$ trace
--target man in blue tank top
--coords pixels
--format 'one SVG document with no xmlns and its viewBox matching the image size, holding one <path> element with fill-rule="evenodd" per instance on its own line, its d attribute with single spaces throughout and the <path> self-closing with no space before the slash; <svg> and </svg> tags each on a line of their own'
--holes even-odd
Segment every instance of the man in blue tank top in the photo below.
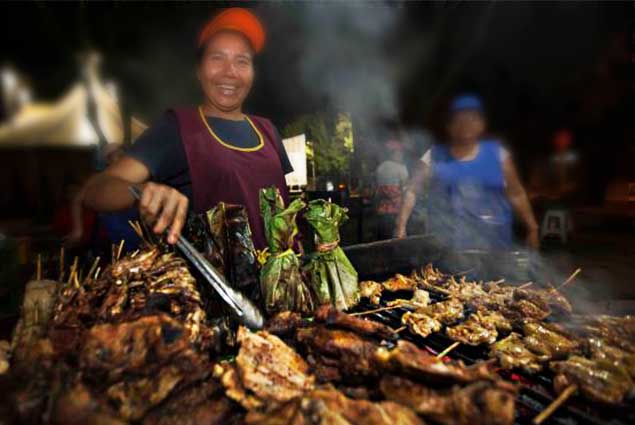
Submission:
<svg viewBox="0 0 635 425">
<path fill-rule="evenodd" d="M 448 246 L 456 250 L 482 249 L 487 250 L 509 250 L 512 246 L 512 211 L 524 223 L 527 230 L 527 244 L 533 248 L 538 248 L 538 227 L 525 191 L 519 179 L 513 162 L 508 152 L 498 141 L 481 138 L 486 126 L 482 102 L 475 95 L 462 95 L 455 98 L 450 104 L 450 121 L 448 127 L 450 139 L 448 144 L 434 145 L 424 155 L 406 190 L 397 220 L 396 237 L 405 237 L 407 223 L 415 203 L 417 194 L 426 193 L 428 197 L 428 230 Z"/>
</svg>

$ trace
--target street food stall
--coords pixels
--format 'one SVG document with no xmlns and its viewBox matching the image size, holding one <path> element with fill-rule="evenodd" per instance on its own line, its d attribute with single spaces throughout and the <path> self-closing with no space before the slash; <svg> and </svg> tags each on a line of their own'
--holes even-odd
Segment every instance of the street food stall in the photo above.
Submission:
<svg viewBox="0 0 635 425">
<path fill-rule="evenodd" d="M 113 247 L 112 259 L 98 259 L 82 268 L 76 260 L 63 262 L 57 270 L 38 268 L 24 298 L 22 314 L 10 345 L 2 345 L 0 379 L 4 395 L 0 413 L 4 423 L 105 424 L 325 424 L 540 424 L 626 424 L 635 421 L 635 404 L 632 399 L 635 368 L 635 321 L 632 317 L 594 316 L 575 311 L 565 294 L 575 286 L 575 274 L 557 287 L 526 281 L 532 272 L 516 254 L 497 256 L 504 270 L 523 269 L 515 276 L 504 280 L 483 253 L 460 256 L 445 249 L 433 237 L 421 236 L 339 248 L 338 230 L 347 211 L 326 200 L 313 200 L 307 207 L 300 198 L 286 207 L 271 189 L 260 196 L 270 249 L 257 253 L 248 239 L 249 231 L 244 210 L 222 204 L 188 229 L 187 236 L 204 260 L 178 245 L 175 250 L 147 233 L 139 223 L 130 223 L 144 241 L 143 249 L 124 255 L 121 245 Z M 259 296 L 248 295 L 265 319 L 264 323 L 245 320 L 222 294 L 225 285 L 235 292 L 259 291 Z M 293 242 L 296 215 L 303 215 L 314 230 L 316 251 L 299 256 Z M 205 267 L 214 267 L 219 278 L 204 274 Z"/>
</svg>

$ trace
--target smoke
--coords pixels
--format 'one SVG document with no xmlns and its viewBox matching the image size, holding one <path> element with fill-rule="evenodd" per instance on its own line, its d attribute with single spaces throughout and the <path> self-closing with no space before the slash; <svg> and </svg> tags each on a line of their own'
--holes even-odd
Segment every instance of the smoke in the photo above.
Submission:
<svg viewBox="0 0 635 425">
<path fill-rule="evenodd" d="M 274 13 L 269 9 L 271 27 L 278 33 L 284 32 L 285 52 L 267 52 L 269 66 L 281 67 L 281 61 L 292 61 L 304 94 L 309 96 L 312 104 L 323 110 L 331 112 L 348 112 L 355 119 L 365 123 L 398 118 L 398 107 L 396 74 L 387 47 L 388 34 L 393 34 L 402 11 L 399 7 L 381 3 L 335 2 L 307 2 L 275 9 Z M 280 91 L 288 96 L 298 96 L 298 91 L 289 91 L 285 81 L 279 81 Z M 296 97 L 295 102 L 303 101 Z"/>
</svg>

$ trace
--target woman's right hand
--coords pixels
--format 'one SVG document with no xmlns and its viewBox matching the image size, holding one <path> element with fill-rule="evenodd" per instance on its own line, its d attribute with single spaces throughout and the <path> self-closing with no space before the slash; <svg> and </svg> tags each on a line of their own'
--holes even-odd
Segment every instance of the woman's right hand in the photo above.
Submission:
<svg viewBox="0 0 635 425">
<path fill-rule="evenodd" d="M 141 198 L 139 202 L 139 209 L 141 216 L 149 225 L 153 226 L 153 233 L 160 234 L 169 228 L 167 241 L 171 244 L 175 244 L 186 221 L 189 201 L 187 197 L 174 188 L 160 184 L 149 182 L 142 185 L 142 191 Z"/>
</svg>

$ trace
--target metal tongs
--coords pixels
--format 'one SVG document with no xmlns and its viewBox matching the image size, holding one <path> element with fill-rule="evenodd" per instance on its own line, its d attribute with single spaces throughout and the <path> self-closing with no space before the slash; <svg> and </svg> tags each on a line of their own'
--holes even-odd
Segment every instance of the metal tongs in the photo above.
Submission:
<svg viewBox="0 0 635 425">
<path fill-rule="evenodd" d="M 257 307 L 247 298 L 241 293 L 230 287 L 223 276 L 197 251 L 187 239 L 180 235 L 175 245 L 202 275 L 212 287 L 234 312 L 240 322 L 252 330 L 262 329 L 264 322 L 263 316 Z M 141 191 L 135 186 L 130 186 L 129 190 L 133 196 L 138 202 L 141 198 Z"/>
</svg>

